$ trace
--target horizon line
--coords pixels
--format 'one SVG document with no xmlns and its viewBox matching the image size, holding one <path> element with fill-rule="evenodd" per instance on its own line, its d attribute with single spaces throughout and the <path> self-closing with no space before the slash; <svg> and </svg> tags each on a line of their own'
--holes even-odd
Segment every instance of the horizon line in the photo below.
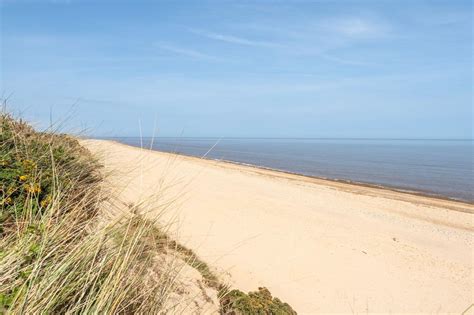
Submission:
<svg viewBox="0 0 474 315">
<path fill-rule="evenodd" d="M 401 138 L 391 137 L 385 138 L 363 137 L 229 137 L 207 136 L 141 136 L 94 136 L 91 138 L 102 139 L 132 138 L 149 138 L 178 139 L 219 139 L 223 140 L 230 139 L 235 139 L 274 140 L 393 140 L 422 141 L 420 140 L 429 141 L 474 141 L 474 138 Z"/>
</svg>

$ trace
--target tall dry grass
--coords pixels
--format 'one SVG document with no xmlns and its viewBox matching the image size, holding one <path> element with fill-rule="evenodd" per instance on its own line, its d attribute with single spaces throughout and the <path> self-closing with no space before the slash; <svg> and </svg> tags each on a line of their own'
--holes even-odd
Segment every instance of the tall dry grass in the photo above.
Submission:
<svg viewBox="0 0 474 315">
<path fill-rule="evenodd" d="M 177 290 L 175 281 L 182 267 L 179 263 L 166 263 L 159 257 L 177 245 L 156 227 L 156 223 L 131 212 L 119 216 L 110 221 L 101 218 L 101 211 L 115 211 L 113 202 L 108 202 L 109 195 L 102 190 L 99 163 L 71 137 L 52 133 L 38 133 L 25 123 L 14 119 L 5 113 L 0 118 L 0 211 L 0 312 L 29 314 L 38 313 L 156 313 L 169 311 L 177 302 L 169 303 L 169 296 Z"/>
</svg>

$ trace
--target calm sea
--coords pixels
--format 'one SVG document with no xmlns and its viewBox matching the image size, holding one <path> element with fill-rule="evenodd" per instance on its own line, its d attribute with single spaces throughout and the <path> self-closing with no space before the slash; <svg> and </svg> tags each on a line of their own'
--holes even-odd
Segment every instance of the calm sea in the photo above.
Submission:
<svg viewBox="0 0 474 315">
<path fill-rule="evenodd" d="M 214 159 L 225 160 L 306 175 L 324 178 L 371 184 L 441 196 L 470 202 L 474 202 L 474 189 L 473 154 L 474 142 L 470 140 L 369 140 L 319 139 L 249 139 L 177 138 L 154 138 L 152 148 L 158 150 Z M 130 138 L 112 138 L 127 145 L 149 148 L 152 143 L 152 138 Z"/>
</svg>

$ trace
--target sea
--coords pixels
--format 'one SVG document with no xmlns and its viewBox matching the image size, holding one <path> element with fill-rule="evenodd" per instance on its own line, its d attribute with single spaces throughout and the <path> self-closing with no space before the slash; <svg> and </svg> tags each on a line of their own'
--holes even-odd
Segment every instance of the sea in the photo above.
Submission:
<svg viewBox="0 0 474 315">
<path fill-rule="evenodd" d="M 155 150 L 169 152 L 215 160 L 220 160 L 320 178 L 386 187 L 398 190 L 418 193 L 474 203 L 473 140 L 358 139 L 317 139 L 299 138 L 295 139 L 267 138 L 192 138 L 182 137 L 176 138 L 116 137 L 110 139 L 129 145 Z"/>
</svg>

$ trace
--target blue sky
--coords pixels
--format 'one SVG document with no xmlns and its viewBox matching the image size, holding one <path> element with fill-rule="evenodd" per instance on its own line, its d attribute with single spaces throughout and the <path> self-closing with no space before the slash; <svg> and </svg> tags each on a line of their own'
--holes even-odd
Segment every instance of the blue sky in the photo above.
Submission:
<svg viewBox="0 0 474 315">
<path fill-rule="evenodd" d="M 66 131 L 86 130 L 90 134 L 105 136 L 132 136 L 141 134 L 163 136 L 308 137 L 443 138 L 472 138 L 473 111 L 472 106 L 472 29 L 473 6 L 470 1 L 209 1 L 10 1 L 1 0 L 1 74 L 0 91 L 4 97 L 9 96 L 9 108 L 42 127 L 48 124 L 51 110 L 55 121 L 67 118 Z"/>
</svg>

